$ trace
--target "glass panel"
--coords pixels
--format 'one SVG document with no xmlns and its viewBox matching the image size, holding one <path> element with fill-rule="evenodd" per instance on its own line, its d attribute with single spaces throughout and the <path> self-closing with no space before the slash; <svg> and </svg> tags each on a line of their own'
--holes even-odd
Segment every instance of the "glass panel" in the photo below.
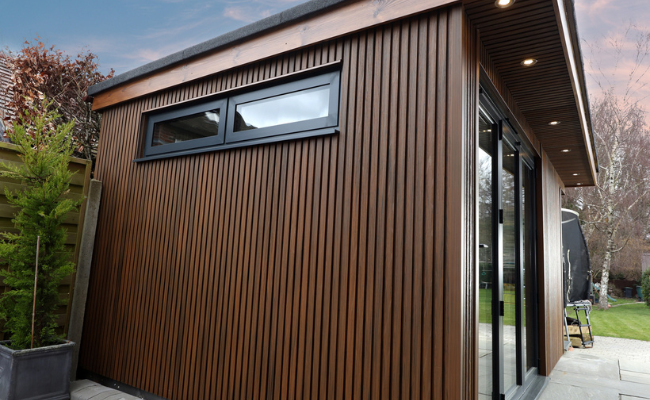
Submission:
<svg viewBox="0 0 650 400">
<path fill-rule="evenodd" d="M 479 275 L 478 279 L 479 287 L 479 396 L 482 399 L 491 399 L 493 390 L 492 323 L 492 252 L 494 248 L 492 238 L 492 156 L 493 141 L 492 123 L 480 114 L 479 119 L 479 146 L 478 177 L 479 187 L 478 196 L 479 228 Z"/>
<path fill-rule="evenodd" d="M 517 159 L 515 150 L 504 140 L 503 147 L 502 191 L 503 225 L 503 296 L 504 306 L 503 329 L 503 352 L 504 390 L 506 391 L 512 386 L 516 384 L 517 358 L 516 319 L 516 286 L 517 282 L 516 249 L 517 241 L 515 226 L 515 205 L 517 189 L 515 185 L 515 168 Z"/>
<path fill-rule="evenodd" d="M 212 110 L 184 117 L 165 121 L 154 124 L 151 146 L 157 146 L 176 143 L 218 135 L 219 121 L 219 109 Z"/>
<path fill-rule="evenodd" d="M 533 222 L 533 208 L 532 171 L 524 163 L 523 167 L 522 188 L 523 239 L 524 275 L 524 303 L 522 309 L 522 321 L 524 321 L 523 337 L 523 343 L 524 347 L 523 351 L 524 363 L 526 371 L 536 366 L 535 343 L 535 319 L 533 293 L 534 284 L 535 280 L 534 276 L 533 259 L 534 255 L 533 250 L 534 229 Z"/>
<path fill-rule="evenodd" d="M 295 122 L 325 117 L 329 115 L 329 105 L 330 89 L 328 85 L 309 89 L 237 105 L 234 124 L 234 132 L 268 127 Z"/>
</svg>

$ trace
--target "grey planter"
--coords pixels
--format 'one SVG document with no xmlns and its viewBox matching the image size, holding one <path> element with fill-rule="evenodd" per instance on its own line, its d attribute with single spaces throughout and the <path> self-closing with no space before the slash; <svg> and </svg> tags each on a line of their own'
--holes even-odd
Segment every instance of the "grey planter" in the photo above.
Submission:
<svg viewBox="0 0 650 400">
<path fill-rule="evenodd" d="M 27 350 L 12 350 L 5 346 L 9 341 L 0 341 L 0 400 L 69 400 L 70 373 L 72 354 L 75 345 L 74 342 L 67 342 L 57 345 Z"/>
</svg>

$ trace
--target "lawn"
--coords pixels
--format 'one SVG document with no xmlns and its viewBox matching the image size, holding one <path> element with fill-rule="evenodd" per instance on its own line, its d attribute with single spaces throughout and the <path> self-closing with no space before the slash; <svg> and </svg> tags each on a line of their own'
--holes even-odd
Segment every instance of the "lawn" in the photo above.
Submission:
<svg viewBox="0 0 650 400">
<path fill-rule="evenodd" d="M 644 303 L 637 303 L 633 299 L 622 299 L 609 303 L 613 306 L 608 311 L 601 311 L 595 304 L 590 315 L 593 335 L 602 336 L 633 339 L 650 341 L 650 308 Z M 479 289 L 479 323 L 491 323 L 491 289 Z M 514 291 L 504 291 L 505 309 L 504 325 L 515 325 L 514 298 Z M 575 317 L 574 309 L 567 309 L 567 316 Z M 584 313 L 580 312 L 581 320 L 584 319 Z"/>
<path fill-rule="evenodd" d="M 617 303 L 611 303 L 612 307 L 606 311 L 602 311 L 595 305 L 590 315 L 593 335 L 602 336 L 650 341 L 650 308 L 644 303 L 635 303 L 634 301 L 625 299 L 618 299 Z M 571 317 L 576 316 L 572 309 L 567 309 L 567 315 Z"/>
<path fill-rule="evenodd" d="M 479 289 L 479 323 L 492 323 L 491 312 L 491 303 L 492 289 Z M 515 307 L 515 294 L 514 290 L 504 290 L 504 305 L 505 309 L 504 322 L 505 325 L 515 325 L 516 312 Z"/>
</svg>

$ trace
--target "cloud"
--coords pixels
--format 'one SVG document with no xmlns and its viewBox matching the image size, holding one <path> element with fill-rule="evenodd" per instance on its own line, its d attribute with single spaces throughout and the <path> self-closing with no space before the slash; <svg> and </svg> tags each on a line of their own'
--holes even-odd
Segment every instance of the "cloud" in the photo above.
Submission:
<svg viewBox="0 0 650 400">
<path fill-rule="evenodd" d="M 243 22 L 247 23 L 251 23 L 267 17 L 273 14 L 271 9 L 259 9 L 251 7 L 241 6 L 234 6 L 232 7 L 228 7 L 224 9 L 223 16 L 234 20 Z"/>
</svg>

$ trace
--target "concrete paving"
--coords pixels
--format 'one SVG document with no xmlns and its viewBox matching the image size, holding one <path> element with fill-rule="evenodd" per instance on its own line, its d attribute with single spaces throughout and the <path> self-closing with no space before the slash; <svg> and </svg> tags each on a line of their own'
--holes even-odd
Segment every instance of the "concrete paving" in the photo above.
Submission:
<svg viewBox="0 0 650 400">
<path fill-rule="evenodd" d="M 141 400 L 140 398 L 129 395 L 114 389 L 108 388 L 92 381 L 88 380 L 79 380 L 77 381 L 71 382 L 70 390 L 71 400 Z"/>
<path fill-rule="evenodd" d="M 540 400 L 589 399 L 600 400 L 636 400 L 645 399 L 650 400 L 650 342 L 614 338 L 596 337 L 594 347 L 586 349 L 575 349 L 564 354 L 550 375 L 550 381 L 538 398 Z"/>
</svg>

